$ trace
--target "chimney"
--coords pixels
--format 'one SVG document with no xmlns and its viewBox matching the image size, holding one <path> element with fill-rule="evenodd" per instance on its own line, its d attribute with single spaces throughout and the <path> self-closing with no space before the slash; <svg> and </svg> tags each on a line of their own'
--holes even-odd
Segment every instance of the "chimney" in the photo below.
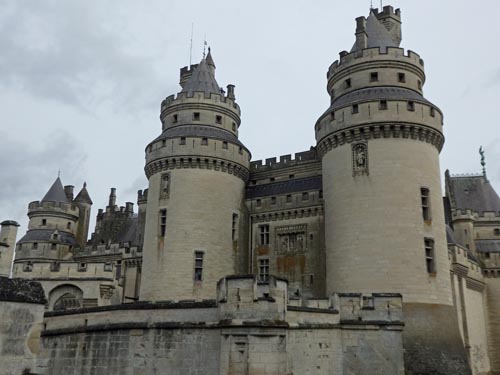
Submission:
<svg viewBox="0 0 500 375">
<path fill-rule="evenodd" d="M 235 85 L 231 84 L 230 84 L 228 85 L 227 86 L 227 98 L 233 99 L 234 101 L 235 97 L 235 93 L 234 88 L 235 90 Z"/>
<path fill-rule="evenodd" d="M 66 185 L 65 187 L 64 185 L 64 191 L 69 203 L 70 202 L 73 201 L 74 195 L 74 186 L 70 185 Z"/>
<path fill-rule="evenodd" d="M 134 203 L 130 202 L 126 202 L 126 206 L 125 211 L 128 213 L 133 213 L 134 211 L 134 207 L 133 209 Z"/>
<path fill-rule="evenodd" d="M 356 18 L 356 20 L 357 25 L 356 32 L 356 50 L 360 51 L 368 47 L 368 36 L 366 32 L 366 18 L 364 17 L 360 17 Z"/>
<path fill-rule="evenodd" d="M 109 207 L 114 207 L 116 204 L 116 188 L 111 188 L 111 191 L 109 197 Z"/>
</svg>

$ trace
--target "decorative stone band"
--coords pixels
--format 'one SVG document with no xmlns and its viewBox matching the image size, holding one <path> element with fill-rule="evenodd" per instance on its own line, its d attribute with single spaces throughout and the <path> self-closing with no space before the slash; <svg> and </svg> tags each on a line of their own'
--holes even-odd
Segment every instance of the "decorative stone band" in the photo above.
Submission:
<svg viewBox="0 0 500 375">
<path fill-rule="evenodd" d="M 312 217 L 320 215 L 323 215 L 323 206 L 309 207 L 311 208 L 298 209 L 283 211 L 270 212 L 259 214 L 252 214 L 251 217 L 254 223 L 275 221 L 286 220 L 307 217 Z"/>
<path fill-rule="evenodd" d="M 318 143 L 317 150 L 321 159 L 329 151 L 342 145 L 365 140 L 381 138 L 399 138 L 416 140 L 432 144 L 440 151 L 444 144 L 444 137 L 442 133 L 432 128 L 420 124 L 404 123 L 389 123 L 385 124 L 363 124 L 335 131 L 321 139 Z"/>
<path fill-rule="evenodd" d="M 250 174 L 247 168 L 239 164 L 223 159 L 211 157 L 173 157 L 169 158 L 157 159 L 147 164 L 145 168 L 145 172 L 148 179 L 153 175 L 160 172 L 169 170 L 178 169 L 197 168 L 224 172 L 235 175 L 247 183 Z"/>
<path fill-rule="evenodd" d="M 142 258 L 132 258 L 128 259 L 125 259 L 125 265 L 128 267 L 135 267 L 139 268 L 142 267 Z"/>
<path fill-rule="evenodd" d="M 484 291 L 485 285 L 484 283 L 474 279 L 468 278 L 466 280 L 466 284 L 467 288 L 475 291 L 482 292 Z"/>
</svg>

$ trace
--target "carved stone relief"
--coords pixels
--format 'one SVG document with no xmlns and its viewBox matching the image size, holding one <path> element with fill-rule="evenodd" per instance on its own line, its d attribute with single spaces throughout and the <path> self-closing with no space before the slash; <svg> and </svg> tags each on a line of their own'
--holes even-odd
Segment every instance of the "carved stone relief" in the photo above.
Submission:
<svg viewBox="0 0 500 375">
<path fill-rule="evenodd" d="M 160 196 L 160 200 L 162 200 L 169 199 L 170 187 L 170 181 L 171 177 L 170 173 L 163 173 L 161 177 Z"/>
<path fill-rule="evenodd" d="M 290 253 L 299 253 L 307 251 L 307 246 L 306 242 L 307 234 L 307 224 L 301 225 L 295 225 L 276 227 L 277 247 L 276 251 L 283 254 Z"/>
<path fill-rule="evenodd" d="M 356 143 L 352 145 L 352 156 L 353 176 L 362 175 L 369 175 L 368 162 L 368 150 L 367 143 L 363 142 L 364 143 Z"/>
</svg>

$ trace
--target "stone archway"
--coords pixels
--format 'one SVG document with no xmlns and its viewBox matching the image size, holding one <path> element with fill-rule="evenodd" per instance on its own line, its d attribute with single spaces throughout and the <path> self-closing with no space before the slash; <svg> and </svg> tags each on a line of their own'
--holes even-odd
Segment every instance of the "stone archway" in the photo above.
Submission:
<svg viewBox="0 0 500 375">
<path fill-rule="evenodd" d="M 75 285 L 68 284 L 64 284 L 56 287 L 49 293 L 49 310 L 58 311 L 64 310 L 77 309 L 83 307 L 83 291 Z"/>
</svg>

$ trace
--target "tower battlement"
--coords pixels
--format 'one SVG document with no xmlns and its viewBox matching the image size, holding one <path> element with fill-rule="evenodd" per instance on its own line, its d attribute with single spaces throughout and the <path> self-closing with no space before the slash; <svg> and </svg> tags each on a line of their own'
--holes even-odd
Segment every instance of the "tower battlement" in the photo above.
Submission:
<svg viewBox="0 0 500 375">
<path fill-rule="evenodd" d="M 28 209 L 28 216 L 30 216 L 37 213 L 41 214 L 46 213 L 62 213 L 72 215 L 78 217 L 79 212 L 79 208 L 76 204 L 61 202 L 53 202 L 49 201 L 44 202 L 38 201 L 34 201 L 29 204 Z"/>
<path fill-rule="evenodd" d="M 403 322 L 403 310 L 402 295 L 397 293 L 372 293 L 368 294 L 356 293 L 337 293 L 331 296 L 331 307 L 339 312 L 341 323 L 356 322 Z"/>
<path fill-rule="evenodd" d="M 263 160 L 259 160 L 251 161 L 250 166 L 251 171 L 262 171 L 271 169 L 275 169 L 284 168 L 296 165 L 315 161 L 319 161 L 315 147 L 310 150 L 296 153 L 294 159 L 292 159 L 292 154 L 282 155 L 279 158 L 279 162 L 277 157 L 269 158 Z"/>
<path fill-rule="evenodd" d="M 161 111 L 162 115 L 167 109 L 175 104 L 189 103 L 189 102 L 202 100 L 208 104 L 213 104 L 219 106 L 225 107 L 232 111 L 237 111 L 238 115 L 240 114 L 240 108 L 234 99 L 223 94 L 207 93 L 199 91 L 193 92 L 181 92 L 177 94 L 173 94 L 167 97 L 162 101 L 161 106 Z"/>
</svg>

